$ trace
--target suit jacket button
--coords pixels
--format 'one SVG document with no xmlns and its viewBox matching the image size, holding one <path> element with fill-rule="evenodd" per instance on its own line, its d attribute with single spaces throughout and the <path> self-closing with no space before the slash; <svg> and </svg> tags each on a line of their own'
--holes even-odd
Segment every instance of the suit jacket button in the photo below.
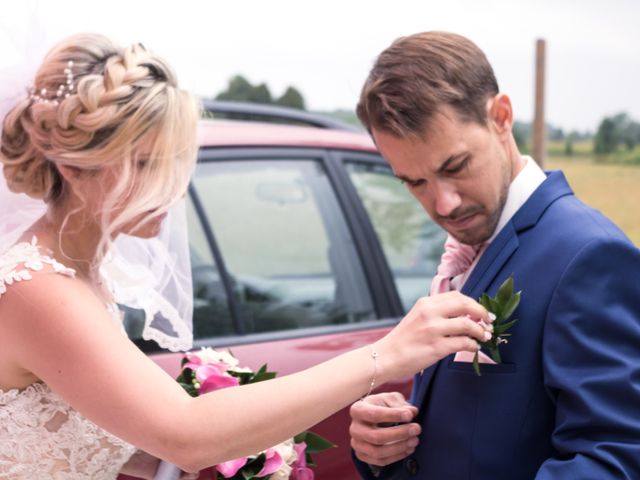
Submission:
<svg viewBox="0 0 640 480">
<path fill-rule="evenodd" d="M 417 475 L 419 468 L 418 462 L 413 458 L 410 458 L 405 461 L 405 467 L 408 473 L 413 476 Z"/>
</svg>

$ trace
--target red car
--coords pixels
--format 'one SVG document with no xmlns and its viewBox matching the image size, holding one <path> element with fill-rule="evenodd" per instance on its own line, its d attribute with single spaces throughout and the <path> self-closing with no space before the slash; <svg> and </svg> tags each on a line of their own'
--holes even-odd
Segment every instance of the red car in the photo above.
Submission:
<svg viewBox="0 0 640 480">
<path fill-rule="evenodd" d="M 202 120 L 199 161 L 189 193 L 189 230 L 194 288 L 194 347 L 231 348 L 242 364 L 256 369 L 265 363 L 280 376 L 309 367 L 341 353 L 372 342 L 389 330 L 427 289 L 440 257 L 444 235 L 393 175 L 367 134 L 329 119 L 281 108 L 217 103 L 207 105 L 213 111 L 242 116 L 245 120 Z M 317 480 L 346 480 L 359 478 L 351 462 L 348 428 L 349 418 L 346 408 L 311 429 L 337 444 L 337 448 L 315 456 Z M 153 344 L 138 340 L 134 320 L 127 323 L 130 336 L 172 376 L 177 376 L 181 355 L 156 351 Z M 410 394 L 410 378 L 381 387 Z M 257 114 L 300 125 L 247 121 Z"/>
</svg>

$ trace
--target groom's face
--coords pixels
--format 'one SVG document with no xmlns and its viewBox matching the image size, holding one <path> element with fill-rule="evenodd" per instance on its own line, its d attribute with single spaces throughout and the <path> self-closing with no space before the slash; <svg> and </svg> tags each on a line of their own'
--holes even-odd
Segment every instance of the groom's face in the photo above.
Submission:
<svg viewBox="0 0 640 480">
<path fill-rule="evenodd" d="M 477 244 L 485 241 L 493 234 L 506 200 L 509 186 L 513 177 L 515 167 L 509 157 L 507 142 L 503 134 L 495 129 L 490 120 L 487 125 L 461 120 L 454 110 L 444 106 L 431 120 L 421 138 L 410 137 L 402 138 L 386 132 L 373 129 L 372 134 L 375 142 L 397 177 L 404 182 L 411 193 L 421 204 L 433 220 L 458 240 L 466 244 Z"/>
</svg>

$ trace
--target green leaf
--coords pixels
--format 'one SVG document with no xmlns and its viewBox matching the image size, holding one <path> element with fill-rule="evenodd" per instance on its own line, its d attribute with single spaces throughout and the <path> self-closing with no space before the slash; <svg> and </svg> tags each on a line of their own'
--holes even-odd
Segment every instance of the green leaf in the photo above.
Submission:
<svg viewBox="0 0 640 480">
<path fill-rule="evenodd" d="M 492 310 L 491 300 L 487 293 L 483 293 L 480 298 L 479 302 L 484 308 L 493 313 Z"/>
<path fill-rule="evenodd" d="M 266 461 L 266 456 L 263 452 L 254 459 L 250 459 L 247 464 L 242 467 L 239 473 L 241 473 L 243 479 L 248 480 L 254 478 L 262 469 Z"/>
<path fill-rule="evenodd" d="M 489 311 L 495 314 L 498 321 L 501 317 L 501 311 L 502 309 L 500 303 L 493 298 L 489 298 L 489 303 L 490 307 Z"/>
<path fill-rule="evenodd" d="M 480 368 L 479 363 L 479 352 L 476 352 L 474 356 L 473 363 L 473 368 L 477 376 L 481 376 Z"/>
<path fill-rule="evenodd" d="M 520 291 L 515 294 L 508 300 L 504 306 L 502 314 L 505 320 L 509 319 L 519 305 L 521 296 L 521 292 Z"/>
<path fill-rule="evenodd" d="M 498 290 L 495 299 L 501 304 L 506 304 L 513 295 L 513 277 L 511 274 L 503 283 Z"/>
<path fill-rule="evenodd" d="M 515 319 L 509 322 L 503 323 L 495 327 L 494 328 L 494 333 L 493 331 L 494 336 L 498 337 L 501 336 L 505 336 L 504 332 L 505 332 L 513 326 L 518 320 L 519 319 Z"/>
<path fill-rule="evenodd" d="M 521 292 L 513 293 L 514 287 L 513 275 L 510 275 L 501 285 L 493 298 L 485 293 L 480 296 L 479 301 L 487 310 L 496 315 L 493 325 L 492 337 L 489 341 L 481 343 L 481 346 L 488 349 L 493 360 L 497 363 L 501 363 L 501 358 L 498 341 L 500 337 L 505 337 L 510 335 L 505 332 L 513 326 L 519 320 L 508 321 L 518 307 L 521 297 Z M 480 376 L 480 366 L 478 360 L 478 354 L 475 355 L 473 368 L 475 372 Z"/>
<path fill-rule="evenodd" d="M 183 368 L 181 372 L 176 379 L 179 382 L 190 384 L 192 383 L 194 377 L 194 373 L 192 369 L 188 368 Z"/>
<path fill-rule="evenodd" d="M 252 379 L 250 383 L 255 383 L 267 380 L 270 380 L 276 377 L 276 373 L 274 372 L 265 372 L 258 375 L 255 375 Z"/>
<path fill-rule="evenodd" d="M 335 448 L 337 446 L 331 442 L 323 437 L 313 432 L 309 431 L 306 431 L 299 434 L 294 437 L 294 442 L 297 443 L 305 442 L 307 446 L 306 451 L 311 454 L 321 452 L 331 448 Z"/>
<path fill-rule="evenodd" d="M 275 378 L 278 374 L 275 372 L 271 372 L 267 370 L 267 364 L 264 364 L 254 375 L 248 383 L 255 383 Z"/>
<path fill-rule="evenodd" d="M 498 364 L 502 363 L 501 358 L 498 347 L 491 349 L 490 353 L 493 360 Z"/>
<path fill-rule="evenodd" d="M 193 397 L 197 397 L 199 396 L 199 392 L 198 391 L 192 383 L 188 383 L 179 382 L 179 384 L 189 395 Z"/>
</svg>

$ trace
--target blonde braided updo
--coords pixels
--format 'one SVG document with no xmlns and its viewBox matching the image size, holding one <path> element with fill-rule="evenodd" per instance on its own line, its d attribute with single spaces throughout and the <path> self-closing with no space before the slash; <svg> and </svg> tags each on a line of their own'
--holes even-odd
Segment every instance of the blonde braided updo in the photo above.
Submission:
<svg viewBox="0 0 640 480">
<path fill-rule="evenodd" d="M 70 37 L 55 47 L 46 57 L 36 75 L 33 90 L 55 92 L 69 79 L 68 67 L 72 64 L 73 88 L 67 96 L 53 102 L 27 96 L 8 113 L 3 122 L 0 156 L 8 186 L 13 192 L 23 193 L 51 204 L 60 201 L 68 191 L 57 166 L 69 166 L 80 171 L 95 172 L 107 167 L 116 170 L 118 180 L 112 191 L 105 193 L 104 212 L 123 211 L 115 218 L 101 219 L 107 233 L 146 212 L 165 209 L 184 194 L 195 162 L 198 108 L 192 96 L 178 88 L 175 74 L 164 61 L 138 44 L 122 49 L 101 35 L 83 34 Z M 136 159 L 142 144 L 148 149 L 143 164 Z M 121 204 L 126 196 L 126 205 Z"/>
</svg>

